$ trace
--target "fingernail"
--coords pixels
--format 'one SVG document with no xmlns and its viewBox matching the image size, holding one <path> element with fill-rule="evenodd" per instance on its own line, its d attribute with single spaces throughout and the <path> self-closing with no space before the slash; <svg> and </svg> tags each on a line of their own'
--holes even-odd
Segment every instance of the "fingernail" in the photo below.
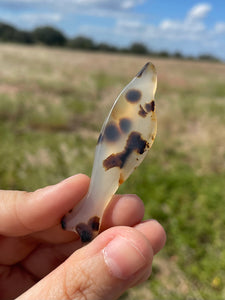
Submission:
<svg viewBox="0 0 225 300">
<path fill-rule="evenodd" d="M 120 279 L 124 279 L 124 280 L 128 279 L 145 265 L 147 262 L 144 256 L 141 252 L 137 245 L 134 244 L 134 242 L 120 236 L 118 236 L 110 242 L 103 250 L 104 260 L 109 269 L 110 273 L 114 276 Z"/>
</svg>

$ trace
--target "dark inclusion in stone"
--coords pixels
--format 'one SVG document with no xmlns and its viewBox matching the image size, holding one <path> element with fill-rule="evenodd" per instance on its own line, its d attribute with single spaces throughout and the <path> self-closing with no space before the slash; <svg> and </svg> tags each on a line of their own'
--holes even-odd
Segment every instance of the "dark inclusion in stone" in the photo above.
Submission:
<svg viewBox="0 0 225 300">
<path fill-rule="evenodd" d="M 98 231 L 99 229 L 100 221 L 99 217 L 95 216 L 91 218 L 90 218 L 88 222 L 88 224 L 83 223 L 79 223 L 76 227 L 76 231 L 77 231 L 80 237 L 82 242 L 84 243 L 89 242 L 93 239 L 93 231 Z"/>
<path fill-rule="evenodd" d="M 139 90 L 133 89 L 129 89 L 131 90 L 128 90 L 125 96 L 126 100 L 131 103 L 135 103 L 139 101 L 140 101 L 141 97 L 141 92 Z"/>
<path fill-rule="evenodd" d="M 97 231 L 99 230 L 100 220 L 100 218 L 96 216 L 92 217 L 88 222 L 88 225 L 91 226 L 92 230 Z"/>
<path fill-rule="evenodd" d="M 147 116 L 147 112 L 143 109 L 142 105 L 140 105 L 140 109 L 138 113 L 141 117 L 145 118 Z"/>
<path fill-rule="evenodd" d="M 132 122 L 131 121 L 129 118 L 122 118 L 119 123 L 120 128 L 122 132 L 127 133 L 128 133 L 131 127 Z"/>
<path fill-rule="evenodd" d="M 112 122 L 108 124 L 105 129 L 104 134 L 104 138 L 109 141 L 114 142 L 118 140 L 120 136 L 120 132 L 119 129 L 115 123 Z"/>
<path fill-rule="evenodd" d="M 138 72 L 136 76 L 139 78 L 141 77 L 144 72 L 147 68 L 149 64 L 149 63 L 150 62 L 146 63 L 142 69 Z"/>
<path fill-rule="evenodd" d="M 110 170 L 108 169 L 115 167 L 119 167 L 121 170 L 131 154 L 132 152 L 136 152 L 139 154 L 143 154 L 145 151 L 149 146 L 148 142 L 142 138 L 140 133 L 136 132 L 131 132 L 127 140 L 126 146 L 125 147 L 123 151 L 116 154 L 112 154 L 103 161 L 103 165 L 105 169 L 106 170 Z"/>
<path fill-rule="evenodd" d="M 153 111 L 154 113 L 155 109 L 155 102 L 153 99 L 150 103 L 146 103 L 145 106 L 146 111 L 148 112 Z"/>
<path fill-rule="evenodd" d="M 93 231 L 90 225 L 83 223 L 81 223 L 76 226 L 76 230 L 78 233 L 80 237 L 82 242 L 84 243 L 89 242 L 93 239 Z"/>
</svg>

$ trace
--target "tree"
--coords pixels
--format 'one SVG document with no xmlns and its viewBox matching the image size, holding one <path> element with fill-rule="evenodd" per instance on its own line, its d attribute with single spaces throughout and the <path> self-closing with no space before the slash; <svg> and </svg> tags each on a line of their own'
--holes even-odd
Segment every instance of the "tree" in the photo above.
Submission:
<svg viewBox="0 0 225 300">
<path fill-rule="evenodd" d="M 161 57 L 167 58 L 171 56 L 169 52 L 165 50 L 158 52 L 158 56 Z"/>
<path fill-rule="evenodd" d="M 13 41 L 15 40 L 15 36 L 18 31 L 14 27 L 4 23 L 0 23 L 0 40 L 3 41 Z"/>
<path fill-rule="evenodd" d="M 210 54 L 202 54 L 198 56 L 198 59 L 201 60 L 205 60 L 212 61 L 216 62 L 220 60 L 216 57 Z"/>
<path fill-rule="evenodd" d="M 117 52 L 118 50 L 115 46 L 105 43 L 101 43 L 97 45 L 96 48 L 96 49 L 100 51 L 111 52 Z"/>
<path fill-rule="evenodd" d="M 176 51 L 173 55 L 174 58 L 182 59 L 183 57 L 183 55 L 178 51 Z"/>
<path fill-rule="evenodd" d="M 83 36 L 79 36 L 73 39 L 69 40 L 68 45 L 68 46 L 72 48 L 81 49 L 92 50 L 96 48 L 95 44 L 92 39 L 91 39 Z"/>
<path fill-rule="evenodd" d="M 149 53 L 148 49 L 144 44 L 140 43 L 133 43 L 130 47 L 129 49 L 131 53 L 140 54 L 145 55 L 143 54 L 147 54 Z"/>
<path fill-rule="evenodd" d="M 0 23 L 0 39 L 1 41 L 10 42 L 16 42 L 20 43 L 31 44 L 34 42 L 32 36 L 30 32 L 18 30 L 17 29 L 10 25 L 2 23 Z"/>
<path fill-rule="evenodd" d="M 16 35 L 15 36 L 15 42 L 26 44 L 33 44 L 34 42 L 34 41 L 33 37 L 31 33 L 26 31 L 17 31 Z"/>
<path fill-rule="evenodd" d="M 65 36 L 64 36 L 62 32 L 54 28 L 49 26 L 44 26 L 46 27 L 39 27 L 35 29 L 32 33 L 35 42 L 41 43 L 50 46 L 63 46 L 65 45 L 67 40 Z"/>
</svg>

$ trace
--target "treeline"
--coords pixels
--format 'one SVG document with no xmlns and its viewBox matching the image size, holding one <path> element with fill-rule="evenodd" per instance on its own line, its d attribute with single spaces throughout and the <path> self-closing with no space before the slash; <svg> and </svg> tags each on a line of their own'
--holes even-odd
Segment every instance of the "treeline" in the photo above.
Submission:
<svg viewBox="0 0 225 300">
<path fill-rule="evenodd" d="M 113 52 L 143 55 L 148 55 L 160 57 L 172 57 L 180 59 L 195 59 L 215 61 L 219 61 L 219 59 L 209 54 L 204 54 L 197 57 L 189 56 L 185 56 L 180 52 L 171 53 L 167 51 L 163 51 L 157 52 L 150 50 L 146 45 L 137 42 L 125 48 L 119 48 L 113 45 L 106 43 L 96 43 L 90 38 L 84 36 L 80 36 L 72 38 L 67 37 L 59 30 L 55 28 L 48 26 L 38 27 L 32 31 L 28 31 L 20 30 L 10 25 L 0 22 L 0 42 L 8 42 L 26 44 L 32 45 L 33 44 L 40 44 L 50 46 L 65 47 L 67 48 L 84 50 L 95 51 Z"/>
</svg>

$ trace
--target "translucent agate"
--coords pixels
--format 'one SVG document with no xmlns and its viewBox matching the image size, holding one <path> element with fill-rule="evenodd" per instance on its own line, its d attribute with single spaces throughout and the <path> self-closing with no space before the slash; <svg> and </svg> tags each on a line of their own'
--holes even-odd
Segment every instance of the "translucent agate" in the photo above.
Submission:
<svg viewBox="0 0 225 300">
<path fill-rule="evenodd" d="M 154 97 L 157 85 L 157 80 L 156 71 L 154 65 L 148 62 L 126 87 L 125 87 L 117 98 L 104 123 L 100 133 L 96 149 L 94 162 L 89 189 L 86 195 L 74 209 L 64 216 L 61 222 L 63 229 L 74 231 L 78 234 L 83 242 L 89 242 L 98 234 L 100 227 L 102 218 L 105 208 L 120 185 L 122 184 L 144 159 L 155 138 L 157 126 Z"/>
</svg>

